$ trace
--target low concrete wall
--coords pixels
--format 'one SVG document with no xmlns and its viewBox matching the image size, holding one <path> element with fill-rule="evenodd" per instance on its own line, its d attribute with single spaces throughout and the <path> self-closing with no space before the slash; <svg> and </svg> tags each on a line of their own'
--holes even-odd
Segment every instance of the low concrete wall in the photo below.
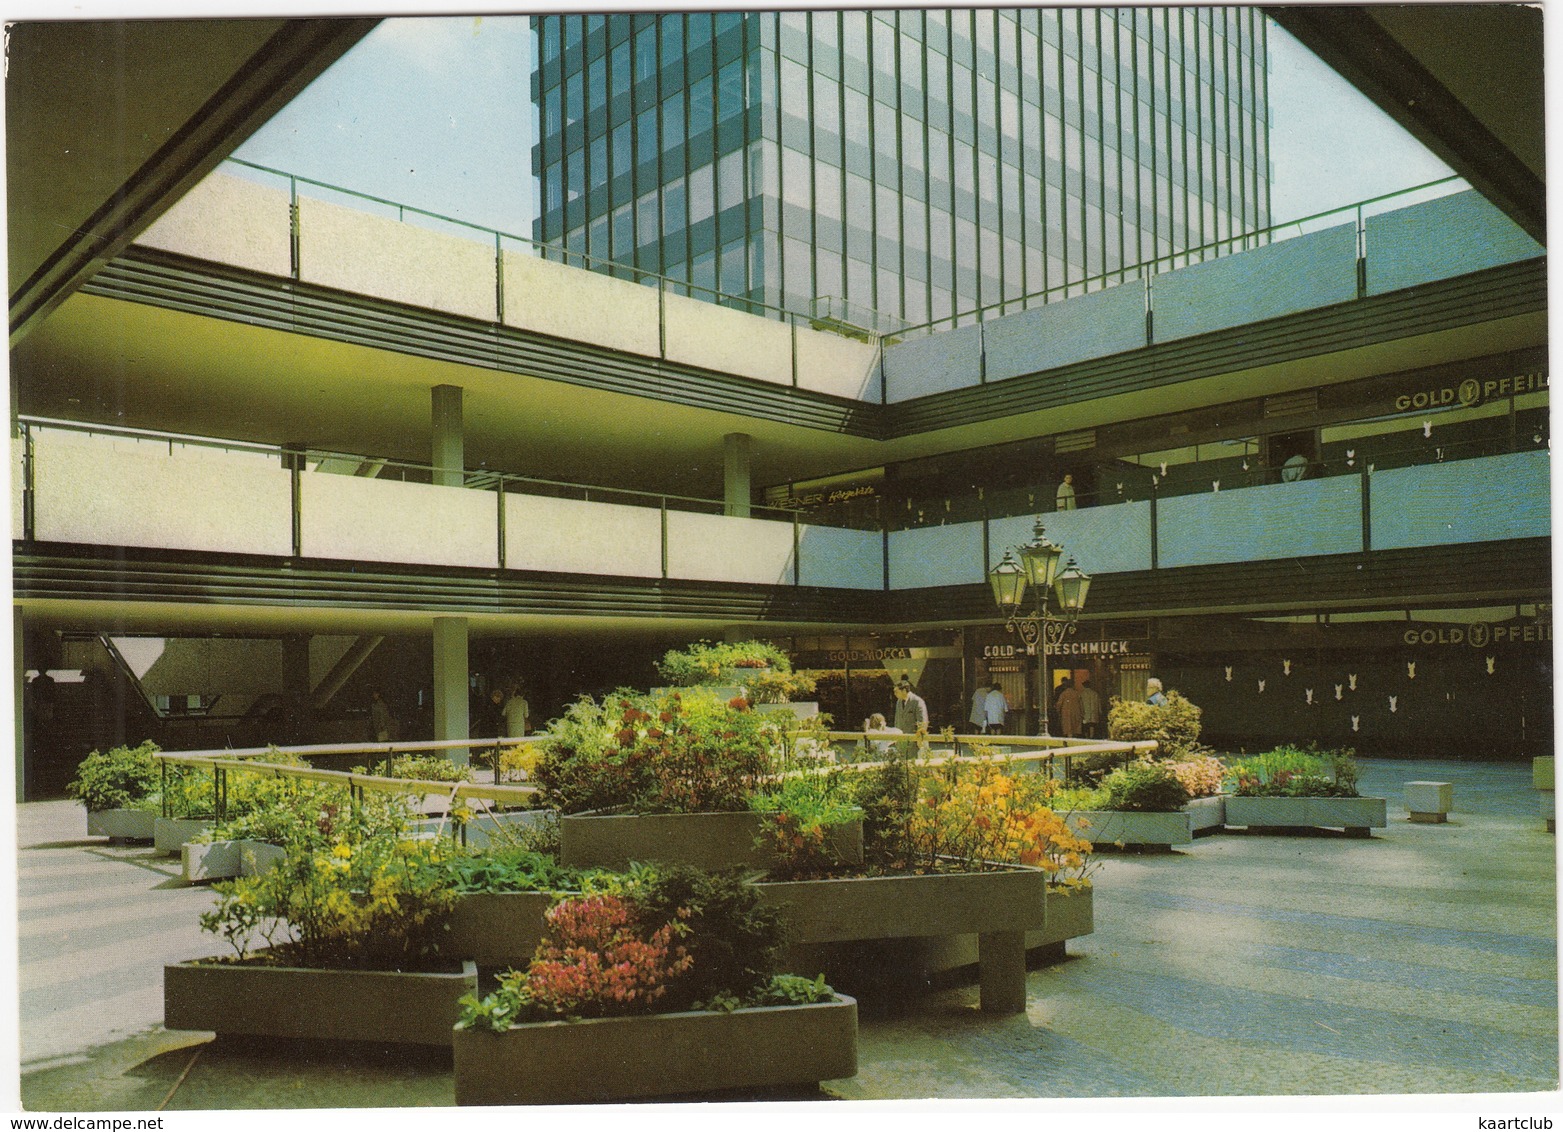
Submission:
<svg viewBox="0 0 1563 1132">
<path fill-rule="evenodd" d="M 212 173 L 194 187 L 137 238 L 135 244 L 278 276 L 291 275 L 290 193 L 279 179 L 270 185 L 222 171 Z"/>
<path fill-rule="evenodd" d="M 323 286 L 488 321 L 496 318 L 495 251 L 492 242 L 483 242 L 484 234 L 474 229 L 470 238 L 438 231 L 306 196 L 300 199 L 300 279 Z"/>
<path fill-rule="evenodd" d="M 302 477 L 302 553 L 311 557 L 487 568 L 498 566 L 496 493 L 455 487 L 364 478 L 313 472 Z"/>
<path fill-rule="evenodd" d="M 661 512 L 657 508 L 506 493 L 506 568 L 636 577 L 661 577 Z"/>
<path fill-rule="evenodd" d="M 525 253 L 507 250 L 503 256 L 505 325 L 649 357 L 658 357 L 660 346 L 658 289 L 577 267 L 556 263 Z"/>
<path fill-rule="evenodd" d="M 782 385 L 792 385 L 792 329 L 789 324 L 679 295 L 666 294 L 664 302 L 666 360 Z"/>
<path fill-rule="evenodd" d="M 270 555 L 291 554 L 291 479 L 276 457 L 146 440 L 35 429 L 35 535 L 38 540 Z"/>
</svg>

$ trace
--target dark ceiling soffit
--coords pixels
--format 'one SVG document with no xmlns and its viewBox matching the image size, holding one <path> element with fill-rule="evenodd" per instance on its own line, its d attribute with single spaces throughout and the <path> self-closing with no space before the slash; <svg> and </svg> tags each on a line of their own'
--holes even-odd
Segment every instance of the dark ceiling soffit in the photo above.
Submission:
<svg viewBox="0 0 1563 1132">
<path fill-rule="evenodd" d="M 97 269 L 124 250 L 135 237 L 380 22 L 376 19 L 308 19 L 290 20 L 140 168 L 22 284 L 10 299 L 10 342 L 13 346 Z"/>
<path fill-rule="evenodd" d="M 888 439 L 1013 417 L 1018 414 L 1077 404 L 1097 398 L 1157 388 L 1245 369 L 1290 361 L 1547 309 L 1546 259 L 1538 258 L 1398 291 L 1134 350 L 1002 381 L 934 394 L 889 406 Z"/>
<path fill-rule="evenodd" d="M 526 375 L 630 395 L 872 439 L 882 438 L 885 407 L 789 386 L 776 385 L 560 339 L 489 322 L 441 313 L 144 248 L 131 248 L 102 269 L 83 289 L 85 293 L 442 361 Z"/>
<path fill-rule="evenodd" d="M 355 562 L 298 562 L 259 557 L 56 544 L 15 545 L 14 597 L 18 600 L 105 601 L 419 612 L 634 617 L 714 617 L 730 621 L 791 622 L 888 628 L 999 622 L 988 588 L 980 583 L 913 590 L 877 591 L 592 577 L 526 572 L 397 567 Z M 1279 615 L 1322 608 L 1351 609 L 1539 599 L 1551 594 L 1550 537 L 1145 571 L 1099 576 L 1092 589 L 1094 618 L 1194 614 L 1215 611 Z M 1492 562 L 1505 564 L 1495 576 Z"/>
<path fill-rule="evenodd" d="M 1546 192 L 1544 183 L 1377 22 L 1356 6 L 1265 7 L 1268 15 L 1350 82 L 1503 211 L 1540 244 L 1546 245 Z M 1539 121 L 1543 108 L 1535 108 Z"/>
</svg>

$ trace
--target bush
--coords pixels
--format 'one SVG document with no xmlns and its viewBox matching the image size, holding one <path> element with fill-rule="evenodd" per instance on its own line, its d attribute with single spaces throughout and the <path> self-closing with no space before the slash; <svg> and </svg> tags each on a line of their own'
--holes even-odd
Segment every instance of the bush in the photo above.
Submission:
<svg viewBox="0 0 1563 1132">
<path fill-rule="evenodd" d="M 447 964 L 440 950 L 454 896 L 434 865 L 452 849 L 447 841 L 404 839 L 396 828 L 367 829 L 333 815 L 334 835 L 327 846 L 300 839 L 289 844 L 282 862 L 261 875 L 217 884 L 218 906 L 201 916 L 202 928 L 226 938 L 242 960 L 262 941 L 268 945 L 267 961 L 275 965 L 396 971 L 441 969 Z"/>
<path fill-rule="evenodd" d="M 1283 746 L 1257 756 L 1234 760 L 1228 771 L 1235 795 L 1248 797 L 1358 797 L 1357 786 L 1358 770 L 1353 749 L 1321 750 L 1315 744 L 1307 748 Z"/>
<path fill-rule="evenodd" d="M 768 643 L 756 641 L 713 643 L 701 640 L 683 649 L 669 650 L 656 666 L 659 675 L 672 686 L 687 687 L 703 684 L 718 684 L 749 683 L 756 669 L 769 669 L 774 673 L 791 674 L 791 664 L 785 653 Z"/>
<path fill-rule="evenodd" d="M 1220 793 L 1228 770 L 1220 759 L 1209 755 L 1198 755 L 1187 758 L 1160 764 L 1181 783 L 1192 799 L 1213 796 Z"/>
<path fill-rule="evenodd" d="M 759 704 L 773 704 L 788 703 L 813 694 L 816 689 L 816 680 L 812 677 L 798 673 L 771 670 L 757 675 L 738 673 L 738 679 L 748 690 L 753 702 Z"/>
<path fill-rule="evenodd" d="M 118 746 L 106 752 L 92 751 L 82 762 L 67 787 L 67 795 L 82 802 L 89 811 L 96 812 L 115 809 L 135 808 L 148 809 L 158 807 L 162 768 L 154 756 L 161 749 L 149 739 L 136 747 Z"/>
<path fill-rule="evenodd" d="M 1176 691 L 1167 691 L 1165 705 L 1156 705 L 1113 698 L 1109 707 L 1108 732 L 1110 740 L 1125 742 L 1155 740 L 1158 744 L 1156 758 L 1174 759 L 1197 750 L 1201 727 L 1201 709 Z"/>
<path fill-rule="evenodd" d="M 568 813 L 622 806 L 641 813 L 684 813 L 747 809 L 750 796 L 773 774 L 781 749 L 781 726 L 751 712 L 698 695 L 647 696 L 620 690 L 599 703 L 588 696 L 570 706 L 563 718 L 552 723 L 535 771 L 545 803 Z"/>
<path fill-rule="evenodd" d="M 1181 782 L 1164 765 L 1152 762 L 1138 761 L 1113 771 L 1103 778 L 1102 787 L 1108 795 L 1109 809 L 1117 811 L 1144 812 L 1174 812 L 1190 801 L 1190 794 Z"/>
<path fill-rule="evenodd" d="M 781 936 L 779 911 L 758 906 L 758 891 L 742 877 L 678 867 L 641 873 L 621 892 L 569 898 L 547 913 L 548 934 L 526 971 L 501 974 L 498 991 L 484 998 L 463 997 L 462 1027 L 502 1031 L 519 1022 L 695 1009 L 731 1009 L 741 1006 L 823 1001 L 834 993 L 822 981 L 775 975 L 773 961 Z"/>
<path fill-rule="evenodd" d="M 469 765 L 459 765 L 442 755 L 431 754 L 427 755 L 397 755 L 376 768 L 355 768 L 356 773 L 365 773 L 400 779 L 427 780 L 452 783 L 470 781 L 475 769 Z"/>
</svg>

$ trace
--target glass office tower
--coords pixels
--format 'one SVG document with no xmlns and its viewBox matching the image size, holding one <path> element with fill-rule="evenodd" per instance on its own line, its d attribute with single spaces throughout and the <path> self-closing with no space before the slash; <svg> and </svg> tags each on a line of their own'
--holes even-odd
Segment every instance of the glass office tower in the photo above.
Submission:
<svg viewBox="0 0 1563 1132">
<path fill-rule="evenodd" d="M 540 192 L 536 238 L 576 252 L 801 313 L 827 313 L 856 325 L 885 330 L 960 314 L 1098 278 L 1118 279 L 1135 264 L 1246 234 L 1269 223 L 1265 21 L 1257 8 L 1058 9 L 1014 9 L 535 16 L 536 68 L 532 78 L 541 121 L 533 161 Z"/>
</svg>

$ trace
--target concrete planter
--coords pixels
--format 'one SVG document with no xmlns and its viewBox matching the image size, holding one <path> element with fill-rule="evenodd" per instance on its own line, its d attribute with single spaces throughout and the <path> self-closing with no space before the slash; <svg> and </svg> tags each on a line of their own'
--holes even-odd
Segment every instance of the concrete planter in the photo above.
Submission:
<svg viewBox="0 0 1563 1132">
<path fill-rule="evenodd" d="M 201 819 L 157 817 L 154 822 L 153 840 L 156 851 L 169 856 L 177 856 L 181 854 L 182 846 L 187 842 L 194 840 L 210 829 L 213 823 L 211 819 Z"/>
<path fill-rule="evenodd" d="M 1259 827 L 1300 827 L 1343 828 L 1350 836 L 1368 837 L 1370 827 L 1383 828 L 1387 826 L 1386 800 L 1381 798 L 1287 797 L 1242 797 L 1228 796 L 1226 804 L 1226 824 L 1230 826 Z"/>
<path fill-rule="evenodd" d="M 792 948 L 784 965 L 824 971 L 828 979 L 862 980 L 864 964 L 901 967 L 896 976 L 905 981 L 917 981 L 926 965 L 919 948 L 881 951 L 813 946 L 862 941 L 964 937 L 976 944 L 971 962 L 977 962 L 982 1009 L 990 1013 L 1017 1013 L 1025 1009 L 1026 932 L 1046 927 L 1048 879 L 1040 869 L 1017 866 L 999 871 L 759 883 L 762 902 L 784 912 Z"/>
<path fill-rule="evenodd" d="M 1027 949 L 1052 945 L 1062 946 L 1068 940 L 1085 936 L 1094 933 L 1094 887 L 1070 888 L 1053 888 L 1049 889 L 1047 925 L 1040 931 L 1027 933 Z"/>
<path fill-rule="evenodd" d="M 1192 842 L 1192 817 L 1186 810 L 1169 812 L 1077 811 L 1064 815 L 1066 823 L 1073 832 L 1090 840 L 1096 849 L 1117 845 L 1168 847 Z"/>
<path fill-rule="evenodd" d="M 453 1045 L 456 1104 L 464 1105 L 562 1104 L 616 1101 L 744 1088 L 763 1088 L 845 1078 L 856 1075 L 857 1007 L 854 999 L 840 995 L 831 1002 L 807 1005 L 742 1009 L 730 1012 L 697 1012 L 525 1024 L 503 1033 L 456 1030 Z"/>
<path fill-rule="evenodd" d="M 208 961 L 167 965 L 164 978 L 165 1028 L 266 1037 L 448 1046 L 459 1014 L 458 998 L 477 989 L 476 967 L 468 961 L 461 973 L 414 973 L 275 967 Z"/>
<path fill-rule="evenodd" d="M 242 876 L 255 876 L 275 866 L 285 855 L 284 848 L 267 842 L 244 839 L 207 842 L 187 842 L 181 846 L 182 868 L 183 879 L 188 883 L 226 879 Z"/>
<path fill-rule="evenodd" d="M 465 894 L 458 896 L 450 917 L 450 930 L 446 951 L 485 966 L 511 965 L 524 966 L 534 953 L 544 933 L 544 915 L 557 897 L 547 892 Z"/>
<path fill-rule="evenodd" d="M 634 861 L 658 861 L 714 869 L 735 866 L 769 869 L 778 862 L 775 854 L 755 842 L 773 816 L 765 813 L 731 812 L 719 813 L 637 815 L 590 813 L 560 816 L 561 863 L 568 866 L 622 868 Z M 862 825 L 859 819 L 836 828 L 831 835 L 831 846 L 836 859 L 845 865 L 862 862 Z"/>
<path fill-rule="evenodd" d="M 494 844 L 506 844 L 506 831 L 518 833 L 525 829 L 535 827 L 558 816 L 556 810 L 534 810 L 506 811 L 492 814 L 480 813 L 467 823 L 464 843 L 470 847 L 481 848 Z M 447 817 L 424 817 L 409 824 L 409 831 L 414 833 L 433 834 L 450 837 L 454 827 Z M 458 829 L 455 836 L 461 837 Z"/>
<path fill-rule="evenodd" d="M 156 814 L 149 810 L 121 809 L 87 812 L 87 835 L 92 836 L 105 836 L 114 841 L 151 841 L 154 837 Z"/>
<path fill-rule="evenodd" d="M 1207 829 L 1224 827 L 1226 820 L 1226 795 L 1217 795 L 1192 799 L 1182 810 L 1190 816 L 1190 827 L 1192 832 L 1198 832 Z"/>
</svg>

